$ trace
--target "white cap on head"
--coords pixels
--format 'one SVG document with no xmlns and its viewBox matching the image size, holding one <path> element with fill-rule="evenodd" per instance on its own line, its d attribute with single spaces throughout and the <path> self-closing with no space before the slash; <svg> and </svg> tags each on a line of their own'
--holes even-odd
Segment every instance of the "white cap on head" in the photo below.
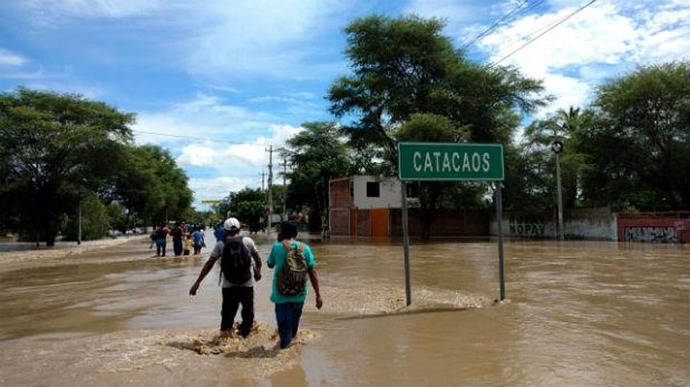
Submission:
<svg viewBox="0 0 690 387">
<path fill-rule="evenodd" d="M 239 230 L 240 228 L 240 223 L 237 218 L 232 217 L 227 219 L 224 223 L 224 229 L 229 231 L 232 230 Z"/>
</svg>

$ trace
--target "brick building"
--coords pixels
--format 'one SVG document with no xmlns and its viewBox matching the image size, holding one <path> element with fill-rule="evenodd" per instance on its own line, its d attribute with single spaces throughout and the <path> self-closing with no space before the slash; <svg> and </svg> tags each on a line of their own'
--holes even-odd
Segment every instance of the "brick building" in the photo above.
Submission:
<svg viewBox="0 0 690 387">
<path fill-rule="evenodd" d="M 401 235 L 401 183 L 396 177 L 364 176 L 360 175 L 330 180 L 329 188 L 329 224 L 331 235 L 336 236 L 371 237 L 395 237 Z M 488 215 L 484 211 L 440 210 L 431 225 L 431 236 L 471 236 L 488 235 L 489 229 Z M 418 207 L 419 201 L 408 190 L 409 224 L 410 235 L 420 235 L 422 230 Z"/>
</svg>

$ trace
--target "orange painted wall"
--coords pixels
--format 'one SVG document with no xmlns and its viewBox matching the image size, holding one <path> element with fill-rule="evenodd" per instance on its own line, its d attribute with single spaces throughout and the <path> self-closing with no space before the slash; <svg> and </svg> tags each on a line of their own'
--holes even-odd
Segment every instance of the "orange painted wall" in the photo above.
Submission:
<svg viewBox="0 0 690 387">
<path fill-rule="evenodd" d="M 389 237 L 389 213 L 388 209 L 370 209 L 371 221 L 371 235 L 374 237 Z"/>
</svg>

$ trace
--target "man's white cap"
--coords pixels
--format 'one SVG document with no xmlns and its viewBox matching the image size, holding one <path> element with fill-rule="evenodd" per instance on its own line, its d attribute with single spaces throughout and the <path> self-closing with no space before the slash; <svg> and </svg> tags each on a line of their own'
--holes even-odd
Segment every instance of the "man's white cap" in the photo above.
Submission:
<svg viewBox="0 0 690 387">
<path fill-rule="evenodd" d="M 224 229 L 229 231 L 232 230 L 239 230 L 240 228 L 240 223 L 237 218 L 232 217 L 227 219 L 224 223 Z"/>
</svg>

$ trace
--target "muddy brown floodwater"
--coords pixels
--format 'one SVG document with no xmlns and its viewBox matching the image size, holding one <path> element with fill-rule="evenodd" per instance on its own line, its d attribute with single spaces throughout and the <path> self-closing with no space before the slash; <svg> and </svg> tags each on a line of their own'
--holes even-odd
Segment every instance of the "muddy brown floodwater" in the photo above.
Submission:
<svg viewBox="0 0 690 387">
<path fill-rule="evenodd" d="M 273 305 L 268 301 L 271 271 L 264 270 L 264 279 L 256 286 L 256 317 L 260 323 L 248 340 L 217 338 L 220 292 L 217 286 L 217 269 L 206 279 L 195 299 L 186 295 L 204 260 L 198 257 L 154 259 L 144 240 L 64 259 L 32 262 L 0 271 L 0 384 L 82 385 L 143 384 L 374 385 L 690 385 L 690 250 L 687 246 L 597 242 L 506 242 L 507 303 L 493 305 L 498 292 L 496 242 L 488 241 L 448 241 L 412 245 L 411 250 L 413 306 L 405 309 L 401 245 L 387 242 L 337 241 L 314 244 L 326 306 L 319 312 L 313 306 L 313 294 L 308 297 L 298 344 L 284 351 L 275 350 Z M 258 247 L 265 263 L 270 244 L 263 241 Z"/>
</svg>

